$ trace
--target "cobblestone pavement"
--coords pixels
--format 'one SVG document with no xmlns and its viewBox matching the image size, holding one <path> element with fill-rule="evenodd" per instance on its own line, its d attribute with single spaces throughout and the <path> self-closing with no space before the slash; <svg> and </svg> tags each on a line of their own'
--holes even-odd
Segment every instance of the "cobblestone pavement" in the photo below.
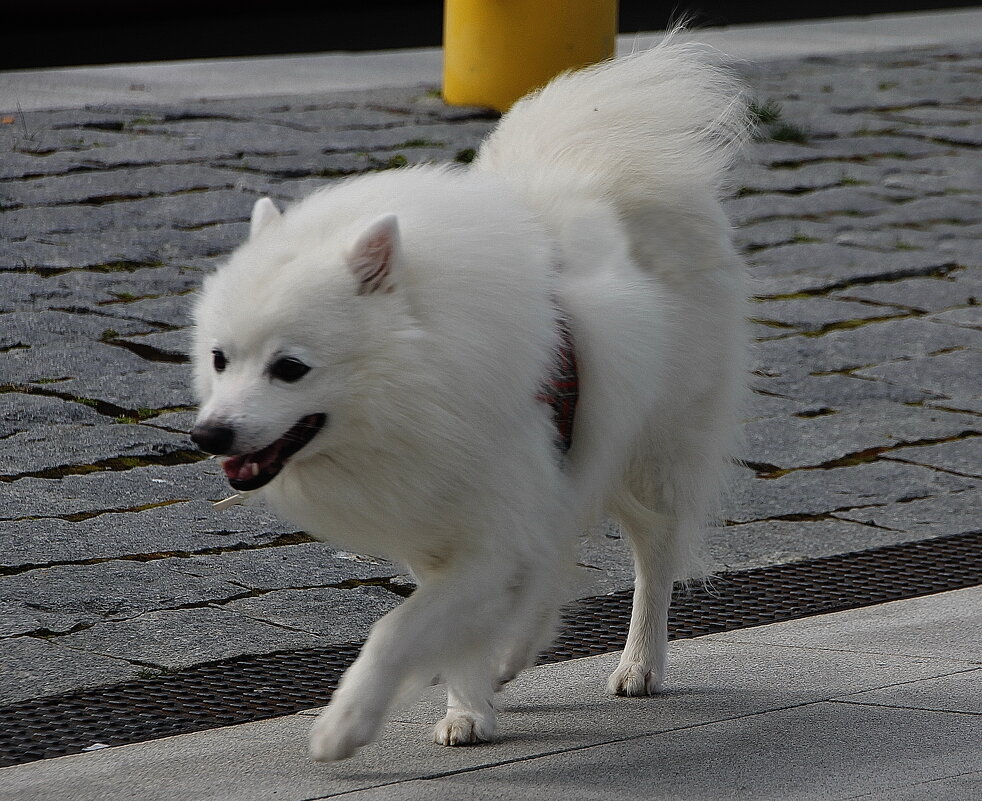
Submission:
<svg viewBox="0 0 982 801">
<path fill-rule="evenodd" d="M 229 493 L 215 463 L 201 460 L 187 439 L 192 403 L 185 355 L 191 298 L 202 277 L 243 237 L 252 201 L 261 193 L 287 202 L 343 175 L 425 161 L 467 161 L 494 119 L 471 109 L 446 109 L 433 91 L 418 90 L 23 113 L 6 108 L 0 120 L 0 703 L 143 676 L 224 657 L 358 640 L 375 617 L 409 591 L 409 580 L 392 564 L 323 547 L 259 507 L 214 511 L 209 503 Z M 747 423 L 746 468 L 740 470 L 712 549 L 720 569 L 741 568 L 979 529 L 981 323 L 976 301 L 982 294 L 982 52 L 928 50 L 783 62 L 748 68 L 762 129 L 728 207 L 757 279 L 755 403 Z M 616 532 L 606 531 L 584 545 L 582 595 L 627 587 L 631 571 Z"/>
</svg>

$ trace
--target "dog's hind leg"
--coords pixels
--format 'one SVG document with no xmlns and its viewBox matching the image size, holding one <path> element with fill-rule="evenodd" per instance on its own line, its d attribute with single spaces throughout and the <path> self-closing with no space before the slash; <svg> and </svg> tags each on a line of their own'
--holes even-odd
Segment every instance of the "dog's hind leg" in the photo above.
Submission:
<svg viewBox="0 0 982 801">
<path fill-rule="evenodd" d="M 611 500 L 609 511 L 619 520 L 627 535 L 632 549 L 635 567 L 635 582 L 632 613 L 627 641 L 618 666 L 609 678 L 608 691 L 616 695 L 637 696 L 650 695 L 659 691 L 664 680 L 667 650 L 667 620 L 677 562 L 676 521 L 643 505 L 629 490 L 624 489 Z"/>
<path fill-rule="evenodd" d="M 548 645 L 556 629 L 559 618 L 558 594 L 551 586 L 548 594 L 543 592 L 529 593 L 522 599 L 523 603 L 515 611 L 508 638 L 500 650 L 497 672 L 495 680 L 497 690 L 514 679 L 520 672 L 534 663 L 540 651 Z"/>
</svg>

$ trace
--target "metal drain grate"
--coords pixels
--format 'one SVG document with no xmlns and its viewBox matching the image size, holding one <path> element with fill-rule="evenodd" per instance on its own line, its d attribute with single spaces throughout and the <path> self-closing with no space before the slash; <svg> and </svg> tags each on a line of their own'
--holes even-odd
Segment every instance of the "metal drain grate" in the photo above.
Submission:
<svg viewBox="0 0 982 801">
<path fill-rule="evenodd" d="M 18 703 L 0 709 L 0 767 L 78 752 L 96 743 L 118 745 L 278 716 L 325 704 L 341 675 L 358 653 L 360 644 L 229 659 L 190 668 L 174 674 Z M 670 639 L 683 639 L 982 584 L 982 532 L 926 540 L 796 563 L 717 575 L 708 588 L 697 586 L 677 593 L 670 618 Z M 562 629 L 553 647 L 541 655 L 541 664 L 620 650 L 630 617 L 630 591 L 580 600 L 566 608 Z"/>
</svg>

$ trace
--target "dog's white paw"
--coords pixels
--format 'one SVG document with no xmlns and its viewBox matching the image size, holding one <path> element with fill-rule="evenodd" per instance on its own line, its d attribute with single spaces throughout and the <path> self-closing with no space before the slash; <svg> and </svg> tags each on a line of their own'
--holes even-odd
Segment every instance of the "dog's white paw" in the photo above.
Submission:
<svg viewBox="0 0 982 801">
<path fill-rule="evenodd" d="M 465 746 L 492 741 L 496 732 L 496 721 L 493 713 L 483 715 L 472 712 L 455 711 L 448 713 L 446 717 L 436 725 L 433 734 L 433 739 L 435 743 L 448 746 Z"/>
<path fill-rule="evenodd" d="M 614 695 L 625 696 L 648 696 L 656 694 L 661 691 L 663 680 L 662 672 L 654 667 L 637 662 L 621 663 L 608 679 L 607 688 L 608 692 Z"/>
<path fill-rule="evenodd" d="M 310 732 L 309 745 L 309 754 L 314 761 L 329 762 L 346 759 L 354 755 L 358 749 L 373 741 L 377 735 L 380 725 L 369 716 L 358 715 L 354 709 L 335 708 L 332 704 L 317 718 Z"/>
</svg>

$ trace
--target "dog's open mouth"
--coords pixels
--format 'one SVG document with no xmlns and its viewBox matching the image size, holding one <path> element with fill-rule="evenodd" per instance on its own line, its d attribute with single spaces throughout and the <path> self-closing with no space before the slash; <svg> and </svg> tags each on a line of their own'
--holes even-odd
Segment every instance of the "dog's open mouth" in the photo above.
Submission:
<svg viewBox="0 0 982 801">
<path fill-rule="evenodd" d="M 301 418 L 294 426 L 281 437 L 268 446 L 258 451 L 229 457 L 223 461 L 222 466 L 232 488 L 239 491 L 249 491 L 259 489 L 278 475 L 288 459 L 308 444 L 321 429 L 326 421 L 326 414 L 318 413 Z"/>
</svg>

